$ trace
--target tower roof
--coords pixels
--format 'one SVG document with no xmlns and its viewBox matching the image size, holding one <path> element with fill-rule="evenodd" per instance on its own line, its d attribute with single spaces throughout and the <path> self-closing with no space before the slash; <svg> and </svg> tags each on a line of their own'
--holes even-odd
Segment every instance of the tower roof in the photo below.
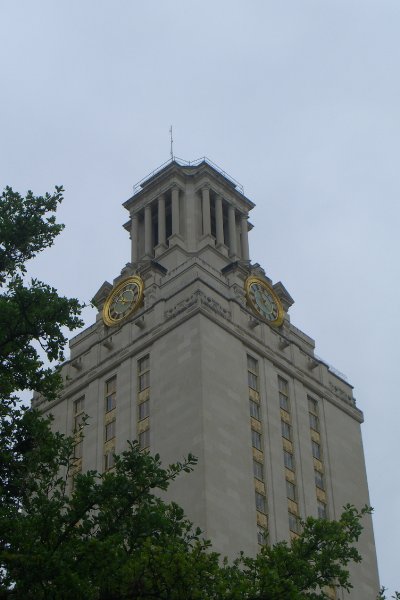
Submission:
<svg viewBox="0 0 400 600">
<path fill-rule="evenodd" d="M 122 204 L 126 209 L 130 210 L 132 203 L 136 201 L 144 194 L 149 192 L 153 186 L 156 187 L 160 186 L 164 180 L 173 178 L 174 176 L 178 179 L 182 177 L 192 177 L 195 181 L 201 179 L 205 175 L 209 178 L 217 183 L 222 187 L 229 190 L 231 194 L 235 195 L 239 201 L 244 203 L 247 207 L 247 210 L 251 210 L 255 205 L 250 199 L 245 196 L 243 186 L 237 181 L 205 156 L 193 161 L 188 161 L 175 157 L 160 166 L 134 185 L 133 190 L 133 195 Z"/>
</svg>

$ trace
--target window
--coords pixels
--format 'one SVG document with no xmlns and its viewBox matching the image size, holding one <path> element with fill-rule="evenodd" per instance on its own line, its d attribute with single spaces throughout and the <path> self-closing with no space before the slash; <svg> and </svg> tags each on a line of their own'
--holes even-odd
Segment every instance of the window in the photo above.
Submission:
<svg viewBox="0 0 400 600">
<path fill-rule="evenodd" d="M 258 388 L 257 375 L 248 371 L 248 386 L 253 389 L 257 391 Z"/>
<path fill-rule="evenodd" d="M 105 382 L 105 408 L 106 412 L 113 410 L 116 406 L 116 376 L 115 376 Z"/>
<path fill-rule="evenodd" d="M 105 426 L 105 435 L 106 441 L 107 441 L 115 437 L 115 427 L 116 423 L 115 420 L 113 420 Z"/>
<path fill-rule="evenodd" d="M 252 400 L 250 400 L 250 413 L 251 417 L 256 418 L 254 419 L 260 420 L 260 408 L 259 404 Z"/>
<path fill-rule="evenodd" d="M 255 492 L 256 506 L 257 510 L 261 512 L 266 513 L 266 500 L 265 496 L 259 493 L 260 492 Z"/>
<path fill-rule="evenodd" d="M 287 396 L 289 395 L 288 388 L 288 381 L 283 378 L 284 377 L 278 376 L 278 384 L 279 390 Z"/>
<path fill-rule="evenodd" d="M 141 420 L 142 420 L 149 416 L 149 400 L 147 400 L 138 405 L 138 419 Z"/>
<path fill-rule="evenodd" d="M 280 391 L 279 394 L 280 407 L 286 411 L 289 412 L 290 408 L 289 405 L 289 401 L 288 397 L 283 394 Z"/>
<path fill-rule="evenodd" d="M 263 464 L 253 459 L 253 469 L 254 477 L 262 481 L 264 480 L 263 471 Z"/>
<path fill-rule="evenodd" d="M 247 355 L 247 364 L 248 370 L 253 372 L 257 374 L 258 368 L 258 361 L 251 356 L 249 355 Z"/>
<path fill-rule="evenodd" d="M 115 461 L 114 455 L 114 451 L 108 451 L 104 456 L 104 469 L 105 471 L 110 469 L 114 467 Z"/>
<path fill-rule="evenodd" d="M 139 365 L 139 372 L 143 372 L 149 370 L 150 366 L 149 355 L 146 355 L 138 361 Z"/>
<path fill-rule="evenodd" d="M 312 441 L 312 451 L 313 457 L 319 460 L 321 460 L 322 456 L 321 449 L 321 445 L 314 441 Z"/>
<path fill-rule="evenodd" d="M 279 399 L 280 403 L 280 407 L 288 412 L 290 411 L 289 400 L 289 393 L 288 382 L 284 379 L 282 377 L 278 376 Z"/>
<path fill-rule="evenodd" d="M 310 426 L 311 428 L 318 432 L 319 430 L 319 421 L 318 416 L 310 412 L 309 414 L 309 418 Z"/>
<path fill-rule="evenodd" d="M 286 479 L 286 488 L 287 498 L 289 498 L 291 500 L 296 501 L 296 485 Z"/>
<path fill-rule="evenodd" d="M 85 417 L 84 410 L 84 402 L 85 398 L 83 396 L 74 401 L 73 405 L 74 415 L 74 431 L 77 432 L 84 426 Z"/>
<path fill-rule="evenodd" d="M 260 450 L 262 449 L 261 438 L 261 434 L 252 429 L 251 431 L 252 437 L 252 446 Z"/>
<path fill-rule="evenodd" d="M 86 417 L 84 413 L 81 413 L 75 417 L 75 432 L 79 432 L 84 426 L 85 422 L 85 417 Z"/>
<path fill-rule="evenodd" d="M 282 436 L 287 439 L 290 440 L 292 439 L 291 430 L 291 426 L 287 423 L 285 421 L 281 420 L 281 424 Z"/>
<path fill-rule="evenodd" d="M 84 396 L 81 397 L 74 401 L 74 415 L 77 415 L 83 412 L 84 410 Z"/>
<path fill-rule="evenodd" d="M 149 355 L 147 355 L 138 361 L 138 382 L 139 392 L 140 392 L 146 389 L 150 386 L 150 366 Z"/>
<path fill-rule="evenodd" d="M 79 442 L 75 444 L 74 449 L 74 457 L 75 459 L 79 459 L 82 458 L 83 441 L 81 439 Z"/>
<path fill-rule="evenodd" d="M 263 545 L 265 544 L 266 540 L 266 533 L 264 528 L 259 526 L 257 528 L 257 538 L 258 544 Z"/>
<path fill-rule="evenodd" d="M 294 470 L 294 459 L 293 454 L 285 450 L 284 451 L 284 461 L 285 467 L 291 470 Z"/>
<path fill-rule="evenodd" d="M 297 516 L 289 512 L 289 529 L 294 532 L 297 533 L 299 532 L 299 521 Z"/>
<path fill-rule="evenodd" d="M 324 478 L 323 474 L 319 471 L 315 470 L 315 483 L 317 487 L 323 490 L 325 489 L 324 480 Z"/>
<path fill-rule="evenodd" d="M 252 356 L 247 355 L 248 378 L 248 386 L 253 389 L 257 391 L 258 389 L 258 361 L 251 357 Z"/>
<path fill-rule="evenodd" d="M 139 434 L 139 443 L 140 449 L 144 449 L 150 446 L 150 434 L 148 429 L 143 432 Z"/>
<path fill-rule="evenodd" d="M 308 400 L 309 410 L 310 412 L 316 415 L 318 415 L 318 401 L 313 398 L 309 396 L 308 395 Z"/>
<path fill-rule="evenodd" d="M 318 512 L 318 518 L 323 519 L 327 519 L 327 507 L 325 503 L 321 501 L 318 500 L 317 502 Z"/>
</svg>

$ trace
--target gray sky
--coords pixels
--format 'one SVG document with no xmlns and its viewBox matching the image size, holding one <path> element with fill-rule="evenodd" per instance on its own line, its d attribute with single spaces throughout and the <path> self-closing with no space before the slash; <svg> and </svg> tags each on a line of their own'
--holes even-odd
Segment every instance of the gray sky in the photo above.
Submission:
<svg viewBox="0 0 400 600">
<path fill-rule="evenodd" d="M 121 203 L 130 196 L 133 184 L 169 158 L 169 125 L 173 124 L 176 156 L 189 160 L 206 155 L 244 185 L 246 194 L 257 204 L 251 219 L 255 226 L 250 236 L 252 260 L 261 263 L 274 281 L 281 280 L 297 303 L 291 308 L 292 322 L 316 340 L 316 353 L 348 376 L 366 420 L 363 432 L 381 579 L 390 590 L 400 587 L 398 556 L 400 490 L 397 433 L 399 416 L 397 343 L 400 336 L 398 308 L 399 201 L 400 107 L 400 0 L 145 0 L 67 0 L 0 0 L 1 51 L 0 56 L 0 185 L 43 193 L 62 183 L 67 191 L 58 217 L 68 226 L 53 248 L 32 264 L 32 272 L 68 295 L 89 301 L 105 279 L 111 281 L 130 258 L 128 234 L 120 227 L 127 217 Z M 84 312 L 88 324 L 94 320 L 93 310 Z"/>
</svg>

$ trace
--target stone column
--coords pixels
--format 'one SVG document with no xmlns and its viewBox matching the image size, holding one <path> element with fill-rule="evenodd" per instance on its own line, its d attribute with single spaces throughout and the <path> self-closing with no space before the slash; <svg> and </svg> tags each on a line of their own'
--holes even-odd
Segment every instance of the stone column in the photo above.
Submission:
<svg viewBox="0 0 400 600">
<path fill-rule="evenodd" d="M 216 239 L 217 245 L 223 245 L 224 243 L 223 217 L 222 198 L 220 195 L 217 195 L 215 201 L 215 206 L 216 228 Z"/>
<path fill-rule="evenodd" d="M 210 198 L 209 187 L 205 186 L 207 187 L 202 188 L 202 223 L 203 235 L 211 235 L 211 223 L 210 202 Z"/>
<path fill-rule="evenodd" d="M 138 213 L 132 213 L 131 218 L 131 262 L 136 263 L 138 259 Z"/>
<path fill-rule="evenodd" d="M 172 203 L 171 201 L 172 207 L 172 235 L 179 235 L 180 227 L 180 221 L 179 198 L 179 190 L 176 186 L 172 188 Z"/>
<path fill-rule="evenodd" d="M 151 205 L 149 204 L 144 208 L 145 224 L 144 222 L 145 228 L 145 253 L 146 257 L 150 258 L 153 256 L 152 239 L 152 224 Z"/>
<path fill-rule="evenodd" d="M 231 205 L 229 205 L 228 213 L 229 233 L 229 256 L 233 258 L 237 258 L 237 233 L 236 229 L 235 208 Z"/>
<path fill-rule="evenodd" d="M 249 261 L 249 253 L 248 232 L 248 226 L 247 215 L 241 215 L 241 250 L 242 260 Z"/>
<path fill-rule="evenodd" d="M 162 246 L 166 246 L 166 229 L 165 206 L 165 195 L 163 194 L 158 197 L 158 245 Z"/>
</svg>

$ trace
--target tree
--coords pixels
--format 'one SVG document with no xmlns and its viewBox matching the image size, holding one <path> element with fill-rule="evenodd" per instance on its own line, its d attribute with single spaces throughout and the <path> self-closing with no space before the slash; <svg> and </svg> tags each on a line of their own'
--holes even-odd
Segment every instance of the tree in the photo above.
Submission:
<svg viewBox="0 0 400 600">
<path fill-rule="evenodd" d="M 55 289 L 37 280 L 26 281 L 26 263 L 42 250 L 52 245 L 56 237 L 64 227 L 56 223 L 54 214 L 62 198 L 63 187 L 56 187 L 55 193 L 35 197 L 30 190 L 24 198 L 7 186 L 0 198 L 0 425 L 1 429 L 0 450 L 0 483 L 3 502 L 14 502 L 11 482 L 20 466 L 19 450 L 29 443 L 28 423 L 30 416 L 25 416 L 26 410 L 18 406 L 16 394 L 19 390 L 29 389 L 36 390 L 51 399 L 55 396 L 61 385 L 61 379 L 58 371 L 46 365 L 44 361 L 62 361 L 66 339 L 61 328 L 73 329 L 81 325 L 79 315 L 82 307 L 77 300 L 60 297 Z M 40 357 L 38 347 L 42 347 L 45 358 Z"/>
<path fill-rule="evenodd" d="M 309 518 L 303 524 L 304 532 L 290 546 L 285 541 L 272 547 L 266 545 L 256 558 L 241 556 L 230 565 L 213 552 L 209 543 L 201 538 L 201 532 L 190 523 L 176 504 L 163 502 L 157 494 L 183 471 L 190 471 L 196 462 L 192 456 L 166 469 L 162 468 L 159 457 L 140 452 L 136 441 L 116 461 L 115 470 L 101 474 L 93 471 L 75 476 L 73 492 L 68 488 L 73 467 L 73 439 L 51 432 L 49 421 L 30 411 L 24 414 L 21 423 L 23 445 L 19 447 L 19 469 L 14 470 L 10 484 L 14 502 L 0 502 L 0 598 L 48 599 L 145 600 L 218 600 L 290 600 L 317 599 L 326 597 L 320 589 L 327 585 L 337 585 L 346 589 L 350 587 L 346 566 L 350 560 L 362 560 L 353 544 L 361 533 L 360 519 L 367 509 L 359 512 L 352 507 L 347 507 L 340 520 L 330 522 Z M 24 431 L 29 431 L 29 446 L 24 445 Z"/>
<path fill-rule="evenodd" d="M 58 373 L 45 365 L 39 354 L 34 342 L 40 345 L 49 361 L 62 361 L 64 357 L 63 351 L 67 340 L 61 328 L 74 329 L 82 324 L 79 315 L 82 307 L 76 299 L 69 299 L 59 296 L 54 288 L 37 280 L 31 280 L 29 284 L 25 283 L 26 262 L 35 257 L 37 253 L 53 244 L 55 237 L 63 230 L 63 225 L 57 224 L 54 213 L 62 198 L 63 187 L 56 187 L 55 193 L 42 196 L 34 196 L 30 190 L 25 198 L 8 187 L 1 193 L 0 204 L 0 387 L 1 401 L 10 400 L 15 391 L 32 388 L 50 398 L 56 394 L 60 384 Z"/>
<path fill-rule="evenodd" d="M 29 431 L 30 444 L 19 446 L 19 469 L 12 474 L 12 494 L 14 502 L 0 502 L 0 598 L 6 599 L 147 600 L 315 600 L 325 598 L 324 587 L 332 585 L 349 589 L 348 562 L 362 560 L 354 545 L 361 532 L 360 520 L 367 508 L 359 511 L 348 505 L 339 521 L 326 521 L 310 518 L 303 523 L 303 533 L 290 546 L 286 542 L 264 547 L 256 558 L 241 556 L 232 564 L 222 561 L 174 503 L 166 503 L 157 496 L 183 471 L 190 471 L 196 462 L 192 456 L 166 469 L 162 468 L 159 457 L 141 452 L 136 441 L 116 461 L 114 470 L 101 474 L 93 471 L 76 475 L 72 492 L 69 487 L 73 470 L 72 439 L 51 432 L 49 421 L 30 411 L 24 414 L 22 430 Z"/>
<path fill-rule="evenodd" d="M 181 473 L 192 470 L 197 460 L 191 455 L 181 462 L 163 469 L 159 457 L 140 452 L 136 441 L 115 460 L 114 470 L 104 473 L 90 472 L 74 474 L 73 439 L 51 431 L 51 420 L 18 404 L 16 393 L 23 389 L 34 389 L 49 399 L 55 398 L 60 389 L 61 379 L 57 370 L 47 367 L 44 361 L 62 361 L 66 339 L 61 328 L 73 329 L 80 325 L 79 315 L 82 307 L 77 300 L 60 297 L 55 289 L 39 281 L 26 282 L 26 263 L 43 249 L 51 246 L 63 226 L 56 223 L 54 213 L 62 198 L 62 188 L 58 186 L 54 194 L 36 197 L 30 192 L 24 198 L 8 187 L 2 194 L 0 210 L 0 599 L 73 600 L 313 600 L 325 598 L 324 586 L 350 587 L 347 564 L 362 559 L 354 546 L 361 532 L 360 519 L 369 509 L 358 510 L 348 505 L 339 521 L 326 521 L 309 518 L 302 522 L 303 532 L 290 546 L 284 541 L 272 547 L 266 545 L 255 559 L 241 554 L 231 565 L 217 554 L 176 504 L 164 502 L 158 495 Z M 42 347 L 45 358 L 41 359 L 36 343 Z"/>
</svg>

